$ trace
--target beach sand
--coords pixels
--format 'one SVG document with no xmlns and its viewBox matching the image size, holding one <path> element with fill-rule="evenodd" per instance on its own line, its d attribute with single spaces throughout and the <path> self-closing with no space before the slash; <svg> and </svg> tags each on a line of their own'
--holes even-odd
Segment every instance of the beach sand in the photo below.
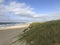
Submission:
<svg viewBox="0 0 60 45">
<path fill-rule="evenodd" d="M 22 31 L 28 27 L 29 25 L 30 24 L 27 24 L 23 25 L 19 25 L 13 26 L 2 28 L 0 28 L 0 45 L 10 45 L 11 42 L 14 38 L 15 37 L 21 33 L 24 33 Z"/>
</svg>

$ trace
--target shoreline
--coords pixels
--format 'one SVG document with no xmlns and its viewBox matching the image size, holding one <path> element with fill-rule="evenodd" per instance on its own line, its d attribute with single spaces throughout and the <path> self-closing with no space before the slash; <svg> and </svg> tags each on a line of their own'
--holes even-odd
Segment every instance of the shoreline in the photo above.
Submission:
<svg viewBox="0 0 60 45">
<path fill-rule="evenodd" d="M 18 24 L 20 25 L 16 25 L 5 27 L 1 27 L 0 30 L 4 30 L 11 29 L 22 28 L 27 27 L 31 24 Z"/>
<path fill-rule="evenodd" d="M 18 38 L 15 39 L 14 37 L 24 32 L 22 31 L 27 28 L 29 28 L 27 27 L 31 24 L 24 24 L 22 25 L 17 25 L 8 27 L 0 28 L 0 45 L 8 45 L 13 41 L 17 39 Z"/>
</svg>

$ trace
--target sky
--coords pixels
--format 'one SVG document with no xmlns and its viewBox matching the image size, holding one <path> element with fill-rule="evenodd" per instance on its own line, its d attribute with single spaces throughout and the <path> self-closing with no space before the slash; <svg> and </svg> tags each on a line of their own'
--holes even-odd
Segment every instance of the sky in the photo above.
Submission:
<svg viewBox="0 0 60 45">
<path fill-rule="evenodd" d="M 0 0 L 0 22 L 41 22 L 53 20 L 60 20 L 60 0 Z"/>
</svg>

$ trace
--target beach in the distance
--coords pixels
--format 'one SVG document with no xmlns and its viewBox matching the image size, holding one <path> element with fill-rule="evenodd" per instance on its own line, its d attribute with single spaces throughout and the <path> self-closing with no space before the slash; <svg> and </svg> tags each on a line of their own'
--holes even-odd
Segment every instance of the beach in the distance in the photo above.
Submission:
<svg viewBox="0 0 60 45">
<path fill-rule="evenodd" d="M 0 45 L 9 45 L 9 43 L 10 43 L 13 38 L 14 40 L 14 37 L 20 34 L 20 32 L 21 34 L 23 30 L 27 28 L 30 24 L 23 24 L 21 25 L 10 26 L 6 27 L 0 28 Z"/>
</svg>

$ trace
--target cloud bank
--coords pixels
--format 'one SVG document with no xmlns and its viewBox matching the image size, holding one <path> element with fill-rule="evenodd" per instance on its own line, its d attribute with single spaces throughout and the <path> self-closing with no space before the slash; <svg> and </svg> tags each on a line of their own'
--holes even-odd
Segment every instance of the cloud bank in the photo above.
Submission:
<svg viewBox="0 0 60 45">
<path fill-rule="evenodd" d="M 33 10 L 35 9 L 25 3 L 19 3 L 15 1 L 12 1 L 8 4 L 7 5 L 3 4 L 4 0 L 0 0 L 0 4 L 1 2 L 0 7 L 0 21 L 18 21 L 16 20 L 21 21 L 25 21 L 29 22 L 33 21 L 31 22 L 36 21 L 46 21 L 53 20 L 60 19 L 60 13 L 56 13 L 48 14 L 38 14 Z M 6 15 L 12 15 L 9 17 Z M 13 14 L 10 14 L 11 12 Z M 12 16 L 13 15 L 15 16 Z M 9 14 L 8 14 L 8 13 L 9 13 Z"/>
<path fill-rule="evenodd" d="M 35 8 L 32 8 L 25 3 L 23 3 L 11 2 L 10 4 L 6 6 L 6 10 L 15 14 L 16 15 L 25 16 L 30 17 L 34 17 L 36 15 L 34 11 L 32 10 Z"/>
</svg>

